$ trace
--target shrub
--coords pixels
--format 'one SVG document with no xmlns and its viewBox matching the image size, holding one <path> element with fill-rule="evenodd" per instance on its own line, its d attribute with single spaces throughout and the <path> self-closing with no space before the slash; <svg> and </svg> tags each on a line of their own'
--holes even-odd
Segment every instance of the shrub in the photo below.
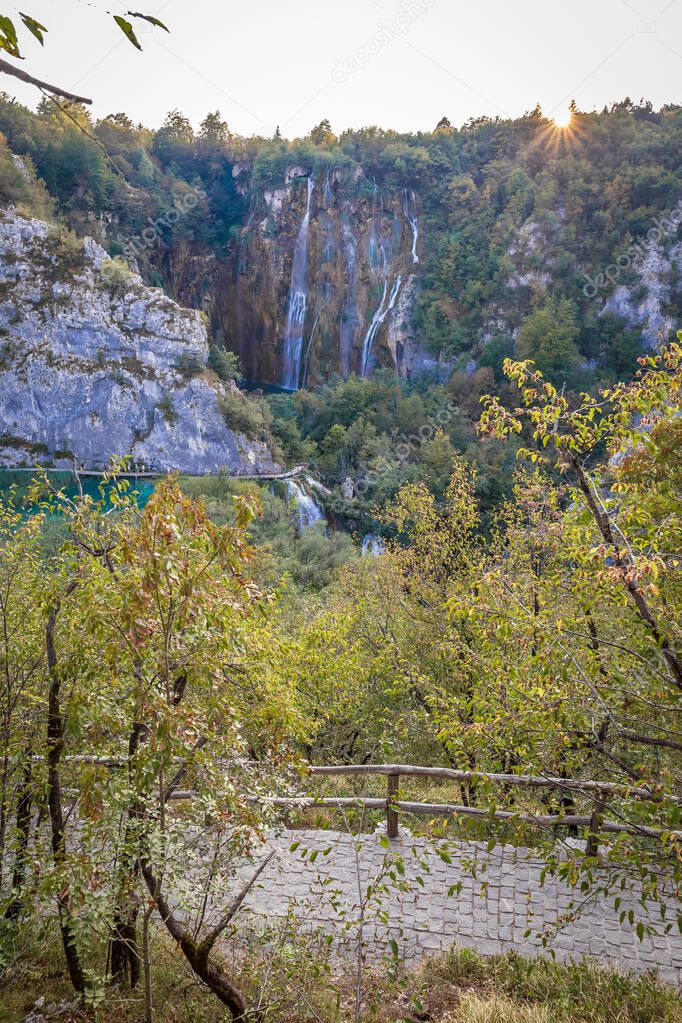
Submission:
<svg viewBox="0 0 682 1023">
<path fill-rule="evenodd" d="M 194 351 L 187 351 L 182 353 L 177 364 L 179 371 L 186 377 L 191 377 L 201 373 L 205 365 L 204 361 L 200 352 Z"/>
<path fill-rule="evenodd" d="M 242 374 L 242 370 L 238 357 L 235 353 L 214 345 L 209 348 L 208 366 L 216 375 L 221 380 L 226 382 L 238 379 Z"/>
<path fill-rule="evenodd" d="M 256 398 L 250 398 L 236 389 L 230 388 L 220 403 L 221 412 L 228 427 L 236 432 L 240 432 L 251 438 L 270 443 L 272 439 L 271 431 L 272 417 L 268 407 L 264 402 Z"/>
<path fill-rule="evenodd" d="M 135 277 L 134 273 L 125 260 L 116 255 L 114 258 L 106 260 L 102 263 L 101 269 L 102 281 L 109 292 L 113 295 L 122 295 Z"/>
<path fill-rule="evenodd" d="M 157 406 L 158 411 L 162 414 L 169 425 L 174 426 L 178 420 L 178 416 L 173 405 L 172 399 L 169 393 L 166 392 L 160 401 Z"/>
</svg>

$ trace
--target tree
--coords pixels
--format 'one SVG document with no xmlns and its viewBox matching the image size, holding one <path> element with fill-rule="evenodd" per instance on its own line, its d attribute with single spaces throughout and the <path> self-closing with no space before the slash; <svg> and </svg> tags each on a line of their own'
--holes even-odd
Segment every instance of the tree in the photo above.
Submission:
<svg viewBox="0 0 682 1023">
<path fill-rule="evenodd" d="M 325 117 L 317 126 L 313 128 L 310 134 L 310 138 L 313 143 L 320 146 L 328 145 L 336 141 L 336 136 L 333 134 L 330 121 Z"/>
<path fill-rule="evenodd" d="M 528 316 L 521 326 L 516 347 L 516 352 L 519 358 L 533 361 L 541 372 L 554 379 L 570 377 L 580 362 L 580 353 L 576 343 L 579 332 L 575 308 L 569 300 L 565 299 L 558 300 L 550 299 Z"/>
<path fill-rule="evenodd" d="M 227 123 L 221 119 L 219 110 L 206 115 L 200 126 L 199 139 L 203 142 L 219 145 L 227 144 L 230 141 L 232 136 Z"/>
<path fill-rule="evenodd" d="M 111 124 L 130 132 L 134 131 L 134 126 L 132 121 L 128 115 L 123 112 L 119 112 L 117 113 L 108 115 L 103 119 L 103 123 Z"/>
<path fill-rule="evenodd" d="M 540 696 L 552 718 L 552 750 L 561 752 L 564 769 L 584 770 L 661 794 L 654 818 L 661 827 L 662 849 L 653 850 L 625 838 L 608 844 L 605 863 L 611 868 L 610 883 L 595 877 L 589 880 L 607 888 L 634 874 L 639 878 L 645 898 L 664 900 L 666 884 L 679 884 L 679 834 L 676 830 L 677 808 L 666 801 L 677 783 L 681 746 L 676 724 L 682 687 L 682 637 L 679 615 L 681 593 L 677 568 L 682 536 L 682 518 L 676 493 L 680 469 L 674 453 L 680 441 L 680 391 L 682 344 L 674 343 L 657 354 L 640 359 L 641 369 L 634 381 L 602 391 L 597 397 L 582 393 L 574 404 L 526 363 L 506 362 L 505 371 L 521 392 L 521 407 L 509 412 L 493 397 L 488 397 L 480 428 L 500 438 L 522 433 L 535 444 L 523 452 L 535 463 L 567 476 L 566 510 L 557 521 L 553 553 L 544 553 L 530 593 L 527 573 L 511 583 L 509 566 L 502 561 L 489 577 L 494 587 L 501 583 L 496 601 L 482 594 L 497 635 L 514 640 L 507 650 L 515 657 L 520 650 L 522 671 L 513 678 L 525 706 L 530 692 Z M 615 807 L 621 820 L 631 821 L 634 835 L 647 818 L 625 791 Z M 595 805 L 591 851 L 597 849 L 604 808 Z M 528 539 L 541 535 L 536 525 L 528 530 Z M 589 857 L 579 870 L 591 870 L 594 862 Z M 596 461 L 603 451 L 609 461 L 604 465 Z M 546 482 L 537 497 L 551 491 Z"/>
<path fill-rule="evenodd" d="M 235 524 L 216 528 L 201 505 L 182 495 L 175 480 L 163 481 L 140 514 L 125 481 L 105 481 L 106 502 L 50 490 L 43 513 L 24 522 L 10 508 L 0 519 L 0 562 L 5 581 L 0 612 L 7 638 L 0 664 L 9 684 L 3 687 L 2 748 L 5 805 L 17 807 L 10 848 L 17 849 L 6 915 L 13 920 L 19 911 L 43 914 L 56 905 L 66 962 L 75 991 L 83 995 L 105 978 L 96 950 L 102 935 L 110 937 L 110 979 L 135 983 L 142 967 L 150 1017 L 149 929 L 153 907 L 197 975 L 238 1019 L 247 1011 L 244 995 L 215 949 L 265 862 L 255 865 L 251 880 L 234 892 L 233 871 L 238 861 L 259 854 L 263 813 L 248 795 L 268 792 L 270 783 L 249 765 L 258 760 L 267 774 L 292 761 L 290 743 L 299 727 L 295 695 L 267 675 L 272 635 L 266 637 L 263 613 L 269 601 L 246 575 L 251 552 L 244 528 L 256 509 L 252 496 L 235 499 Z M 44 850 L 42 832 L 31 834 L 26 799 L 33 733 L 37 758 L 30 790 L 40 809 L 47 792 L 51 855 Z M 54 552 L 47 571 L 40 564 L 41 529 L 47 515 L 60 513 L 68 538 Z M 169 812 L 169 802 L 183 785 L 196 791 L 180 819 Z M 32 840 L 45 864 L 38 875 L 25 871 L 25 852 Z M 66 813 L 66 779 L 77 791 L 76 805 Z M 120 767 L 110 772 L 96 758 L 111 758 Z M 259 686 L 250 681 L 253 666 L 259 665 Z M 206 916 L 209 897 L 213 905 L 210 925 Z M 137 920 L 144 909 L 141 937 Z"/>
<path fill-rule="evenodd" d="M 188 118 L 177 109 L 173 109 L 167 115 L 162 126 L 156 136 L 162 136 L 166 139 L 188 143 L 194 142 L 194 131 Z"/>
</svg>

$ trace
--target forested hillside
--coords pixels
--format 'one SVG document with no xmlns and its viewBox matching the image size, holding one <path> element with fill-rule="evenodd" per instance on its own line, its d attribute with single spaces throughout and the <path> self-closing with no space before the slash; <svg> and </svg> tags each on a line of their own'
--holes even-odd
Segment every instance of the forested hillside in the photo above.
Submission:
<svg viewBox="0 0 682 1023">
<path fill-rule="evenodd" d="M 656 341 L 656 325 L 623 319 L 623 302 L 606 312 L 602 308 L 617 284 L 642 292 L 641 258 L 628 267 L 617 264 L 632 244 L 641 244 L 664 257 L 674 248 L 676 230 L 663 231 L 647 243 L 648 233 L 679 203 L 682 109 L 672 106 L 659 111 L 626 100 L 600 113 L 574 113 L 570 130 L 558 129 L 537 110 L 517 121 L 476 120 L 456 130 L 444 122 L 434 132 L 407 136 L 375 128 L 334 136 L 326 123 L 317 127 L 308 138 L 296 141 L 235 138 L 217 114 L 208 115 L 196 135 L 188 121 L 175 111 L 158 131 L 135 126 L 121 113 L 92 125 L 80 108 L 63 115 L 46 102 L 36 114 L 5 98 L 0 107 L 0 128 L 12 153 L 30 159 L 43 184 L 31 185 L 5 149 L 1 187 L 3 202 L 20 202 L 39 215 L 52 211 L 80 233 L 94 231 L 116 256 L 153 222 L 158 235 L 136 253 L 151 282 L 162 282 L 172 292 L 177 277 L 189 288 L 183 260 L 234 258 L 254 195 L 261 189 L 282 186 L 288 168 L 323 177 L 330 169 L 346 176 L 358 196 L 371 197 L 372 188 L 415 191 L 422 219 L 423 289 L 415 314 L 425 349 L 475 359 L 497 370 L 521 330 L 519 355 L 538 357 L 542 369 L 587 379 L 631 369 L 642 325 L 649 343 Z M 660 313 L 675 316 L 680 296 L 678 259 L 665 269 Z M 548 313 L 555 325 L 551 341 L 542 327 Z M 192 199 L 177 212 L 187 194 Z M 615 264 L 616 272 L 601 278 Z"/>
<path fill-rule="evenodd" d="M 433 132 L 407 136 L 376 128 L 335 135 L 325 121 L 302 140 L 238 138 L 217 114 L 208 114 L 198 131 L 176 110 L 157 131 L 143 128 L 119 113 L 93 124 L 81 107 L 62 112 L 46 101 L 34 113 L 5 97 L 0 106 L 1 155 L 0 198 L 40 217 L 56 219 L 79 234 L 92 234 L 116 260 L 125 259 L 151 284 L 162 286 L 173 298 L 207 312 L 214 340 L 209 365 L 224 380 L 244 374 L 257 384 L 292 380 L 306 389 L 233 404 L 226 412 L 229 425 L 256 438 L 267 436 L 276 455 L 292 464 L 306 461 L 334 492 L 332 512 L 338 523 L 363 531 L 379 529 L 374 511 L 404 483 L 426 480 L 434 494 L 443 494 L 453 453 L 464 454 L 480 466 L 476 489 L 486 514 L 509 490 L 514 450 L 488 445 L 484 453 L 474 431 L 482 393 L 505 392 L 501 365 L 506 357 L 528 358 L 568 391 L 598 387 L 633 374 L 639 353 L 675 336 L 682 294 L 679 231 L 681 108 L 621 102 L 600 113 L 574 112 L 570 129 L 559 129 L 537 110 L 516 121 L 478 119 L 455 129 L 444 119 Z M 295 282 L 296 251 L 304 267 Z"/>
<path fill-rule="evenodd" d="M 594 949 L 628 973 L 660 965 L 664 980 L 679 981 L 682 969 L 680 703 L 682 689 L 680 412 L 682 268 L 682 107 L 623 102 L 558 127 L 537 109 L 514 121 L 483 119 L 409 136 L 373 127 L 336 136 L 325 120 L 304 139 L 240 138 L 213 112 L 196 131 L 177 110 L 155 131 L 115 114 L 94 124 L 82 107 L 26 109 L 5 96 L 0 103 L 0 440 L 0 630 L 0 1019 L 166 1023 L 200 1020 L 270 1023 L 497 1023 L 678 1023 L 680 999 L 649 973 L 637 980 L 575 964 L 525 960 L 521 954 L 582 958 Z M 458 950 L 409 974 L 401 913 L 407 904 L 424 949 L 437 949 L 424 877 L 442 869 L 439 918 L 483 952 L 510 951 L 490 962 Z M 278 857 L 282 888 L 305 875 L 309 889 L 274 898 L 268 868 Z M 490 934 L 475 915 L 479 901 L 490 907 Z M 45 991 L 65 1002 L 43 1012 Z M 350 857 L 336 864 L 335 841 Z"/>
</svg>

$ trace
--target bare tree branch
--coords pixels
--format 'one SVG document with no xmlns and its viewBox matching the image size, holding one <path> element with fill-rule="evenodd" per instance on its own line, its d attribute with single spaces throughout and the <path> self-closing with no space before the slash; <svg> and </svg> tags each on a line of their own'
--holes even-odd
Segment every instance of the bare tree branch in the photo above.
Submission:
<svg viewBox="0 0 682 1023">
<path fill-rule="evenodd" d="M 273 850 L 264 858 L 253 875 L 249 879 L 240 891 L 224 915 L 201 942 L 199 948 L 201 953 L 208 956 L 216 941 L 237 913 L 247 895 L 275 854 L 276 850 Z"/>
<path fill-rule="evenodd" d="M 76 95 L 42 80 L 38 79 L 12 64 L 7 61 L 0 59 L 0 73 L 4 73 L 14 77 L 24 82 L 35 86 L 40 89 L 62 97 L 71 102 L 92 105 L 92 100 L 88 98 Z"/>
</svg>

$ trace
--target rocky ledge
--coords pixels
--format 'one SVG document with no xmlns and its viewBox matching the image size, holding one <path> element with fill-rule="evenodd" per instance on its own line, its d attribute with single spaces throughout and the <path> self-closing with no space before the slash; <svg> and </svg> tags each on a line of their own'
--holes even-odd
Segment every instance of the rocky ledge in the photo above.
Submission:
<svg viewBox="0 0 682 1023">
<path fill-rule="evenodd" d="M 275 472 L 278 468 L 264 443 L 231 429 L 221 408 L 232 385 L 224 385 L 206 367 L 209 350 L 207 331 L 200 312 L 180 307 L 160 290 L 147 287 L 125 264 L 111 259 L 99 245 L 10 210 L 0 212 L 0 466 L 71 465 L 74 459 L 88 469 L 104 468 L 113 456 L 128 456 L 132 464 L 152 471 L 209 474 L 223 469 L 235 473 Z"/>
</svg>

